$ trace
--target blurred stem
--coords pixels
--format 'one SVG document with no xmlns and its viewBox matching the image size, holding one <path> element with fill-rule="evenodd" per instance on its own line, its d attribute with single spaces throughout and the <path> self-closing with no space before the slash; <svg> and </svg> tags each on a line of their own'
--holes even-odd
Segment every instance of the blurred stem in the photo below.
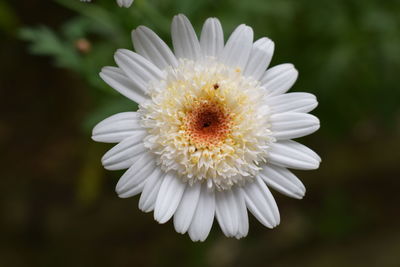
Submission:
<svg viewBox="0 0 400 267">
<path fill-rule="evenodd" d="M 76 191 L 77 195 L 76 196 L 77 200 L 81 205 L 85 206 L 89 205 L 95 201 L 98 197 L 103 183 L 103 170 L 101 166 L 98 161 L 99 156 L 102 152 L 101 146 L 100 146 L 92 142 L 87 147 L 83 166 L 76 186 L 77 190 Z"/>
<path fill-rule="evenodd" d="M 95 5 L 84 5 L 79 1 L 63 0 L 55 0 L 60 4 L 70 9 L 75 11 L 80 14 L 89 18 L 103 26 L 107 31 L 114 33 L 115 36 L 120 36 L 123 34 L 120 30 L 120 27 L 118 27 L 110 14 L 107 10 Z"/>
</svg>

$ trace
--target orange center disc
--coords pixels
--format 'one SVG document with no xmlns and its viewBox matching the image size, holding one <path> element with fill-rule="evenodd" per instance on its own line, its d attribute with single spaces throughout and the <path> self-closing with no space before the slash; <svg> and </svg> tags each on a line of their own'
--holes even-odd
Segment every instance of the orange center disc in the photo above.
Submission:
<svg viewBox="0 0 400 267">
<path fill-rule="evenodd" d="M 209 148 L 217 145 L 223 141 L 226 137 L 230 131 L 230 127 L 231 119 L 227 111 L 219 103 L 206 101 L 200 101 L 193 109 L 187 112 L 186 123 L 186 129 L 189 136 L 191 142 L 198 148 Z"/>
</svg>

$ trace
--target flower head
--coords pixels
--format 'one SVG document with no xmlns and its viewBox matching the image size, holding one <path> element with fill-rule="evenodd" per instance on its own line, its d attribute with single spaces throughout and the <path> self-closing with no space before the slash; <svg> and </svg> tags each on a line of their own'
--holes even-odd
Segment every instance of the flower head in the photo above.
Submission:
<svg viewBox="0 0 400 267">
<path fill-rule="evenodd" d="M 290 64 L 282 64 L 267 70 L 274 50 L 274 43 L 267 38 L 262 38 L 253 43 L 253 30 L 244 24 L 236 28 L 225 44 L 221 24 L 216 18 L 210 18 L 205 22 L 199 40 L 185 15 L 174 16 L 172 24 L 172 39 L 175 54 L 151 29 L 140 26 L 131 33 L 136 52 L 121 49 L 116 52 L 115 59 L 118 67 L 104 67 L 100 74 L 104 81 L 119 92 L 139 104 L 139 111 L 119 113 L 99 123 L 93 130 L 93 139 L 102 142 L 120 142 L 103 156 L 102 163 L 109 170 L 128 169 L 117 184 L 116 191 L 120 197 L 129 197 L 141 193 L 139 208 L 146 212 L 154 211 L 154 218 L 163 224 L 173 217 L 176 231 L 180 233 L 188 232 L 192 240 L 206 240 L 216 216 L 224 235 L 239 238 L 246 236 L 248 231 L 248 220 L 247 209 L 265 226 L 272 228 L 279 224 L 280 217 L 278 209 L 269 187 L 294 198 L 303 198 L 306 189 L 298 178 L 287 169 L 318 169 L 320 159 L 316 153 L 291 139 L 307 135 L 319 129 L 319 119 L 307 113 L 317 106 L 316 96 L 306 93 L 286 93 L 297 79 L 297 70 Z"/>
<path fill-rule="evenodd" d="M 131 6 L 134 0 L 117 0 L 117 4 L 121 7 L 125 7 L 127 8 Z M 83 2 L 91 2 L 91 0 L 80 0 Z"/>
</svg>

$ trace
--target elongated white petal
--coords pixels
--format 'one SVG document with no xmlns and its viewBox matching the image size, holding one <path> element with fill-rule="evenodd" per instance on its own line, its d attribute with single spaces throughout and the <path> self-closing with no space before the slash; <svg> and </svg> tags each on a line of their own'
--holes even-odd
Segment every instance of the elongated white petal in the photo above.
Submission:
<svg viewBox="0 0 400 267">
<path fill-rule="evenodd" d="M 162 184 L 159 192 L 157 198 L 154 211 L 154 219 L 160 223 L 164 223 L 168 221 L 174 214 L 177 208 L 180 203 L 183 193 L 186 187 L 186 183 L 183 183 L 175 174 L 171 173 L 167 173 L 167 174 Z"/>
<path fill-rule="evenodd" d="M 306 189 L 302 182 L 290 171 L 288 169 L 276 166 L 270 165 L 266 165 L 260 173 L 260 177 L 267 183 L 267 185 L 273 188 L 283 194 L 293 198 L 300 199 L 304 197 Z"/>
<path fill-rule="evenodd" d="M 210 18 L 206 20 L 203 27 L 200 38 L 200 44 L 202 51 L 205 56 L 209 56 L 216 57 L 222 50 L 224 46 L 224 41 L 223 30 L 221 24 L 218 19 L 214 18 Z"/>
<path fill-rule="evenodd" d="M 215 195 L 214 191 L 208 189 L 205 183 L 201 185 L 201 190 L 198 203 L 194 214 L 193 219 L 188 231 L 190 238 L 194 241 L 204 241 L 208 236 L 212 226 L 214 220 L 215 210 Z"/>
<path fill-rule="evenodd" d="M 164 180 L 165 176 L 165 173 L 158 167 L 156 167 L 153 171 L 147 178 L 145 181 L 145 183 L 139 202 L 139 209 L 143 211 L 144 212 L 150 212 L 154 210 L 155 204 L 161 185 Z"/>
<path fill-rule="evenodd" d="M 136 76 L 140 77 L 146 84 L 149 81 L 155 80 L 159 80 L 163 78 L 163 74 L 161 70 L 155 65 L 144 57 L 139 54 L 129 50 L 125 49 L 118 49 L 115 56 L 117 58 L 121 58 L 122 63 L 125 63 L 126 67 L 131 69 L 126 69 L 127 76 L 130 77 L 136 78 Z"/>
<path fill-rule="evenodd" d="M 144 186 L 146 182 L 146 179 L 144 179 L 138 184 L 136 184 L 129 188 L 129 190 L 123 193 L 118 195 L 118 197 L 123 198 L 127 198 L 135 196 L 139 194 L 143 191 Z M 151 173 L 151 171 L 147 172 L 150 173 Z M 153 170 L 155 169 L 150 169 Z M 146 170 L 148 170 L 147 168 Z"/>
<path fill-rule="evenodd" d="M 130 7 L 134 0 L 117 0 L 118 5 L 121 7 L 126 7 L 126 8 Z"/>
<path fill-rule="evenodd" d="M 150 81 L 156 80 L 160 80 L 163 75 L 162 73 L 156 66 L 140 55 L 131 51 L 124 49 L 119 49 L 115 54 L 114 58 L 119 67 L 123 70 L 127 77 L 130 78 L 133 83 L 144 92 L 147 93 L 147 86 Z"/>
<path fill-rule="evenodd" d="M 129 168 L 135 161 L 137 156 L 141 154 L 148 149 L 144 147 L 142 140 L 147 133 L 143 131 L 136 134 L 122 141 L 118 144 L 109 150 L 102 158 L 102 163 L 105 168 L 109 170 L 117 170 Z"/>
<path fill-rule="evenodd" d="M 116 189 L 117 194 L 122 198 L 125 198 L 133 196 L 141 192 L 144 186 L 144 182 L 151 173 L 156 167 L 155 162 L 155 157 L 151 154 L 146 152 L 141 155 L 137 159 L 133 164 L 124 174 L 120 179 L 117 184 Z"/>
<path fill-rule="evenodd" d="M 243 24 L 236 28 L 229 38 L 226 44 L 219 57 L 219 60 L 223 63 L 234 68 L 238 68 L 244 70 L 249 58 L 252 49 L 253 37 L 253 29 Z"/>
<path fill-rule="evenodd" d="M 142 125 L 140 127 L 138 116 L 136 112 L 122 112 L 114 115 L 102 121 L 95 126 L 92 132 L 92 139 L 98 142 L 113 143 L 119 142 L 125 139 L 134 134 L 138 131 L 143 131 Z"/>
<path fill-rule="evenodd" d="M 273 132 L 273 136 L 278 140 L 283 140 L 292 139 L 308 135 L 314 132 L 319 129 L 320 125 L 318 118 L 310 114 L 304 113 L 295 113 L 290 112 L 286 113 L 275 114 L 271 115 L 270 119 L 271 127 L 271 131 Z"/>
<path fill-rule="evenodd" d="M 293 85 L 297 79 L 298 75 L 298 71 L 294 67 L 292 64 L 282 64 L 273 67 L 267 70 L 264 75 L 261 79 L 261 85 L 269 92 L 269 96 L 279 95 L 287 92 Z"/>
<path fill-rule="evenodd" d="M 216 216 L 219 223 L 221 229 L 227 237 L 234 237 L 238 234 L 239 228 L 239 222 L 238 205 L 232 190 L 227 190 L 223 191 L 216 192 Z"/>
<path fill-rule="evenodd" d="M 176 67 L 178 63 L 175 56 L 165 42 L 159 38 L 157 34 L 150 29 L 144 26 L 139 26 L 136 30 L 132 31 L 132 39 L 134 46 L 135 50 L 141 55 L 147 59 L 155 64 L 158 68 L 162 70 L 169 66 Z"/>
<path fill-rule="evenodd" d="M 201 51 L 200 44 L 197 37 L 195 32 L 189 20 L 183 14 L 179 14 L 173 18 L 171 29 L 172 38 L 175 55 L 179 58 L 184 58 L 194 60 L 201 59 Z"/>
<path fill-rule="evenodd" d="M 236 204 L 237 204 L 238 218 L 238 231 L 236 235 L 234 236 L 238 239 L 247 236 L 249 228 L 248 216 L 247 209 L 245 202 L 244 193 L 239 188 L 235 188 L 233 189 L 232 189 L 235 196 Z"/>
<path fill-rule="evenodd" d="M 100 77 L 110 86 L 123 95 L 139 104 L 145 102 L 149 97 L 144 93 L 143 88 L 139 87 L 128 78 L 123 71 L 118 68 L 114 67 L 104 67 L 100 73 Z"/>
<path fill-rule="evenodd" d="M 264 225 L 269 228 L 273 228 L 280 223 L 280 216 L 279 211 L 274 198 L 265 183 L 258 176 L 253 183 L 249 183 L 245 185 L 242 189 L 244 193 L 247 207 L 254 216 Z"/>
<path fill-rule="evenodd" d="M 275 165 L 288 168 L 304 170 L 317 169 L 319 165 L 321 159 L 315 152 L 303 145 L 294 141 L 288 140 L 286 141 L 280 141 L 272 144 L 270 148 L 269 155 L 269 162 Z"/>
<path fill-rule="evenodd" d="M 192 221 L 194 214 L 196 210 L 199 199 L 201 187 L 201 183 L 197 183 L 192 186 L 187 186 L 185 191 L 182 197 L 182 199 L 174 215 L 174 225 L 177 232 L 184 234 L 188 229 Z"/>
<path fill-rule="evenodd" d="M 258 81 L 262 76 L 268 67 L 271 61 L 274 51 L 274 42 L 269 39 L 264 37 L 256 41 L 253 45 L 250 56 L 244 71 L 244 75 L 252 77 Z"/>
<path fill-rule="evenodd" d="M 304 112 L 306 113 L 312 111 L 318 104 L 316 98 L 313 94 L 307 93 L 293 92 L 295 93 L 289 93 L 270 97 L 270 96 L 266 97 L 266 101 L 268 105 L 271 109 L 272 113 L 296 112 Z"/>
</svg>

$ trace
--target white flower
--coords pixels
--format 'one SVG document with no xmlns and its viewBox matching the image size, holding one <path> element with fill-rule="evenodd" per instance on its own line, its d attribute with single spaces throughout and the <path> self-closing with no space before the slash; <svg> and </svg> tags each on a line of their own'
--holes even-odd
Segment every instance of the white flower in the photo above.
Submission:
<svg viewBox="0 0 400 267">
<path fill-rule="evenodd" d="M 183 15 L 177 15 L 172 21 L 172 38 L 175 55 L 154 32 L 142 25 L 131 33 L 136 53 L 123 49 L 116 51 L 115 58 L 118 67 L 104 67 L 100 74 L 103 80 L 120 93 L 139 104 L 139 111 L 120 113 L 112 116 L 99 123 L 93 130 L 93 140 L 103 142 L 120 142 L 103 156 L 102 161 L 105 168 L 111 170 L 128 169 L 118 182 L 116 191 L 120 197 L 125 198 L 141 193 L 139 208 L 146 213 L 154 210 L 154 219 L 163 224 L 173 217 L 175 229 L 180 233 L 188 232 L 192 241 L 205 240 L 211 229 L 215 215 L 225 236 L 240 238 L 248 234 L 248 218 L 247 209 L 265 226 L 272 228 L 279 224 L 280 218 L 278 208 L 268 186 L 290 197 L 301 199 L 306 191 L 301 181 L 286 168 L 306 170 L 319 168 L 320 157 L 308 148 L 290 139 L 301 137 L 310 134 L 319 128 L 319 119 L 307 113 L 317 106 L 316 96 L 306 93 L 286 93 L 294 83 L 298 74 L 292 64 L 282 64 L 267 70 L 274 50 L 274 43 L 267 38 L 262 38 L 253 43 L 253 29 L 245 25 L 238 26 L 225 44 L 221 24 L 216 18 L 210 18 L 204 24 L 199 41 L 188 19 Z"/>
<path fill-rule="evenodd" d="M 118 5 L 121 7 L 125 7 L 127 8 L 131 6 L 134 0 L 117 0 Z M 80 0 L 83 2 L 91 2 L 91 0 Z"/>
<path fill-rule="evenodd" d="M 134 0 L 117 0 L 118 5 L 121 7 L 125 7 L 127 8 L 131 6 Z"/>
</svg>

